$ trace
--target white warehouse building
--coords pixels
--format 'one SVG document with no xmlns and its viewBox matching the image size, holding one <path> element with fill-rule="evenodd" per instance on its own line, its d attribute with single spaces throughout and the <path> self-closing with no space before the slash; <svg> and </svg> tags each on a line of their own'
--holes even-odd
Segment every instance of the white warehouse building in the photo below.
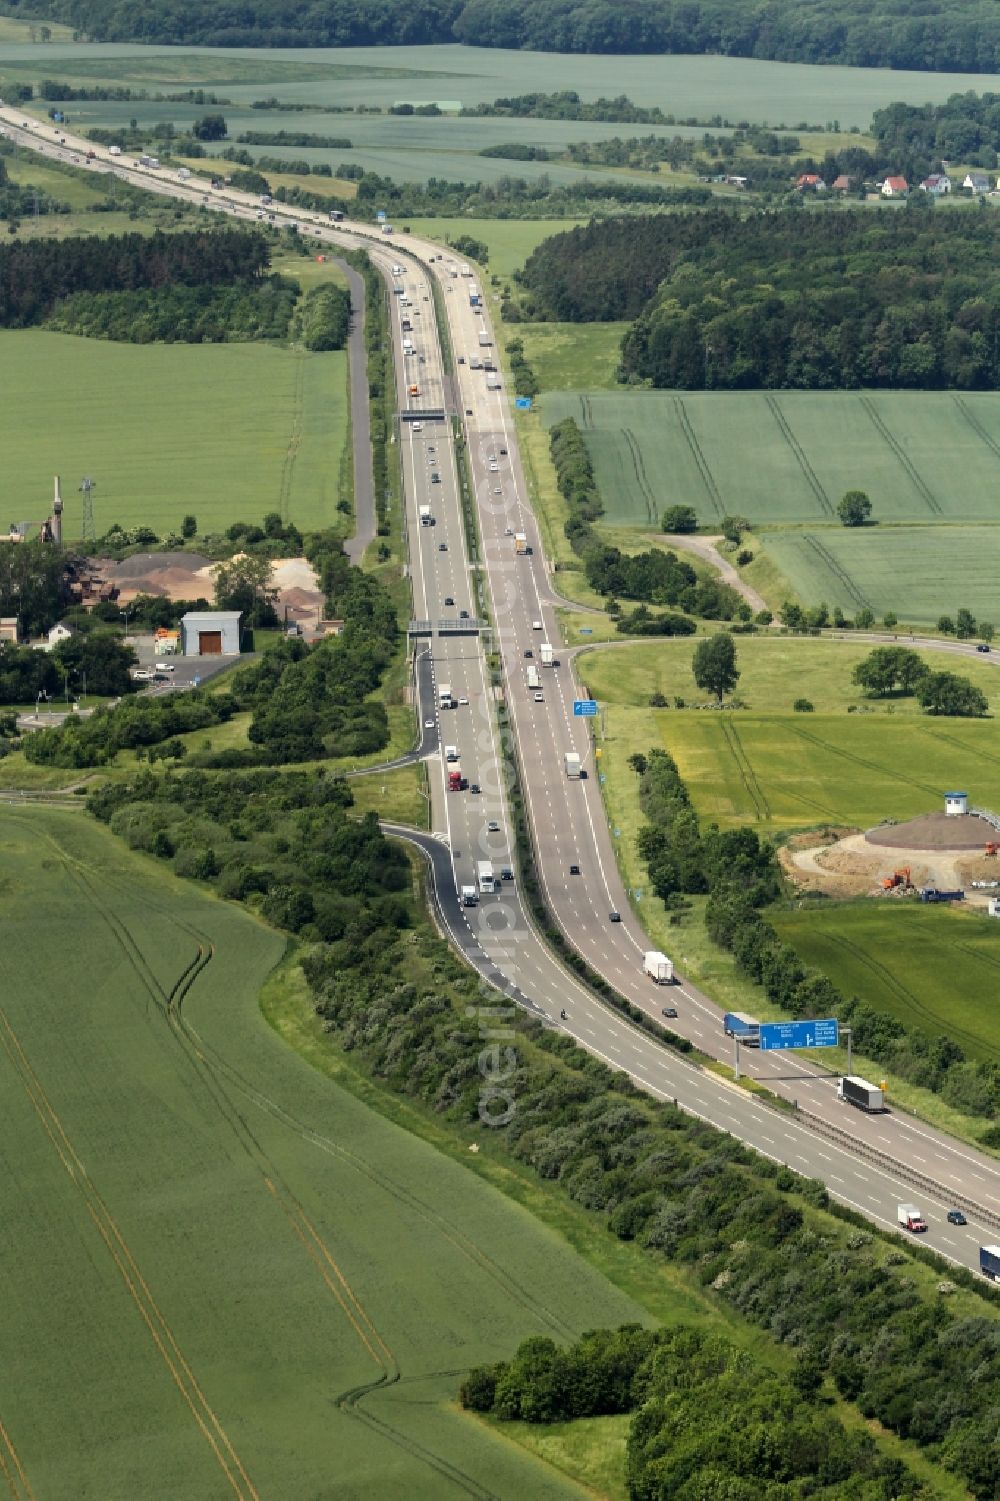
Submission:
<svg viewBox="0 0 1000 1501">
<path fill-rule="evenodd" d="M 187 612 L 180 621 L 182 655 L 189 657 L 238 655 L 240 651 L 241 629 L 241 611 L 212 611 L 208 612 Z"/>
</svg>

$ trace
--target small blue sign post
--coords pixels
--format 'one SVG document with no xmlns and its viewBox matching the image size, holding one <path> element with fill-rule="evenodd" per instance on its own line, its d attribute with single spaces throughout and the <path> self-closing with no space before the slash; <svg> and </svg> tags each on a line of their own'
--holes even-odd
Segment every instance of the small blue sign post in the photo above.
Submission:
<svg viewBox="0 0 1000 1501">
<path fill-rule="evenodd" d="M 593 717 L 597 715 L 598 709 L 598 705 L 596 700 L 588 699 L 583 700 L 574 700 L 573 707 L 573 712 L 576 717 Z"/>
<path fill-rule="evenodd" d="M 759 1050 L 810 1049 L 824 1047 L 835 1047 L 839 1045 L 839 1023 L 837 1018 L 773 1023 L 761 1023 L 759 1029 Z"/>
<path fill-rule="evenodd" d="M 532 406 L 532 399 L 529 397 L 517 397 L 515 400 L 515 408 L 519 410 L 531 410 Z"/>
</svg>

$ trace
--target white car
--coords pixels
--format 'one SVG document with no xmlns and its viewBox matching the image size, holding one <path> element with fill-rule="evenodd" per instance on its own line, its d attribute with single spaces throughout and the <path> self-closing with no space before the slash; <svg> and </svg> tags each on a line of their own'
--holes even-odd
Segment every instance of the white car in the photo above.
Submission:
<svg viewBox="0 0 1000 1501">
<path fill-rule="evenodd" d="M 535 631 L 540 631 L 544 628 L 541 620 L 534 620 L 532 623 L 532 629 Z"/>
<path fill-rule="evenodd" d="M 458 706 L 469 706 L 469 701 L 468 697 L 462 696 L 458 698 Z"/>
<path fill-rule="evenodd" d="M 544 703 L 544 694 L 540 691 L 534 692 L 534 703 Z"/>
<path fill-rule="evenodd" d="M 176 671 L 176 665 L 168 662 L 158 661 L 156 665 L 157 671 L 167 673 L 172 673 Z"/>
<path fill-rule="evenodd" d="M 489 464 L 489 469 L 492 474 L 498 472 L 499 467 L 496 460 L 491 460 Z"/>
<path fill-rule="evenodd" d="M 435 727 L 435 723 L 434 719 L 426 719 L 424 722 L 425 729 L 432 729 Z"/>
</svg>

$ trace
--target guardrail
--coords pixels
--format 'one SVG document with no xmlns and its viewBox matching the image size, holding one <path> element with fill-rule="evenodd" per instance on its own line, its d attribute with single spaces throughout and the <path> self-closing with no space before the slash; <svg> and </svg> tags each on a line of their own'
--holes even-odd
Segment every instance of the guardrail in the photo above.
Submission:
<svg viewBox="0 0 1000 1501">
<path fill-rule="evenodd" d="M 903 1180 L 915 1188 L 938 1196 L 950 1206 L 960 1209 L 996 1229 L 1000 1229 L 1000 1214 L 966 1195 L 954 1191 L 927 1175 L 918 1172 L 887 1153 L 860 1140 L 850 1132 L 829 1122 L 807 1110 L 798 1107 L 795 1115 L 818 1134 L 823 1135 L 844 1149 Z"/>
</svg>

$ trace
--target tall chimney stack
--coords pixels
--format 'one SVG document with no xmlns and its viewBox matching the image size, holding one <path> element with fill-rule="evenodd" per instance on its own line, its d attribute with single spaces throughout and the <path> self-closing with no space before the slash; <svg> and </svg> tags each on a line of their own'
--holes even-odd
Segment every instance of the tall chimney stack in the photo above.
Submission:
<svg viewBox="0 0 1000 1501">
<path fill-rule="evenodd" d="M 54 481 L 54 493 L 52 525 L 53 542 L 59 547 L 62 543 L 62 518 L 63 504 L 60 485 L 60 477 L 56 475 Z"/>
</svg>

